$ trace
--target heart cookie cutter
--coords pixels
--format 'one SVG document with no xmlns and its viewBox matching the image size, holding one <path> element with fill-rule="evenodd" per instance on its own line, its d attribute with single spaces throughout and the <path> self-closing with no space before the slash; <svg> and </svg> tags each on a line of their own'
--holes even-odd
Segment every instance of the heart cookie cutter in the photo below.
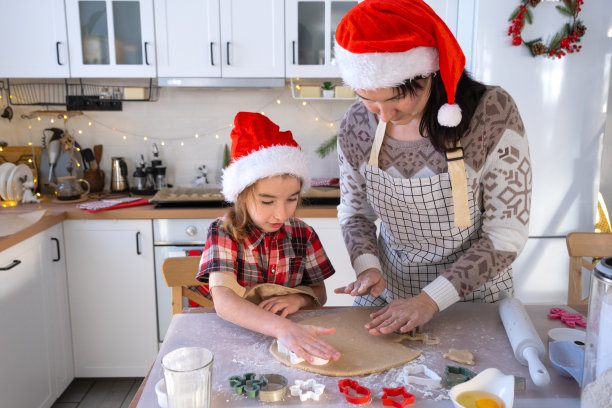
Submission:
<svg viewBox="0 0 612 408">
<path fill-rule="evenodd" d="M 370 399 L 371 394 L 371 390 L 364 386 L 360 386 L 358 382 L 354 380 L 348 379 L 343 379 L 338 381 L 339 391 L 344 394 L 346 399 L 349 403 L 356 404 L 363 404 L 367 403 Z M 354 394 L 358 395 L 351 395 L 351 390 L 353 390 Z"/>
<path fill-rule="evenodd" d="M 381 398 L 384 406 L 392 406 L 398 408 L 402 408 L 413 403 L 414 403 L 416 397 L 412 394 L 407 392 L 403 386 L 398 388 L 382 388 L 383 392 L 383 396 Z M 403 400 L 393 399 L 392 398 L 401 396 L 404 398 Z"/>
<path fill-rule="evenodd" d="M 460 384 L 469 380 L 476 376 L 476 374 L 468 369 L 463 367 L 453 366 L 446 366 L 444 373 L 445 379 L 449 386 L 454 386 Z"/>
<path fill-rule="evenodd" d="M 403 370 L 404 380 L 407 383 L 422 385 L 434 388 L 439 388 L 441 385 L 441 377 L 432 370 L 426 366 L 422 364 L 413 364 L 404 366 Z M 419 376 L 420 373 L 423 376 Z"/>
</svg>

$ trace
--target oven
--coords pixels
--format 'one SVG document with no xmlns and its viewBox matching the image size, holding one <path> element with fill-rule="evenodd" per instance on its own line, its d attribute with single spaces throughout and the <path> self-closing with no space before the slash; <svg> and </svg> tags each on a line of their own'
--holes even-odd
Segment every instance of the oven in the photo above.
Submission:
<svg viewBox="0 0 612 408">
<path fill-rule="evenodd" d="M 162 342 L 169 325 L 172 316 L 171 307 L 171 289 L 166 286 L 161 271 L 161 266 L 165 258 L 187 256 L 201 256 L 204 246 L 208 229 L 214 219 L 154 219 L 153 224 L 154 256 L 155 268 L 155 276 L 157 307 L 158 341 Z"/>
</svg>

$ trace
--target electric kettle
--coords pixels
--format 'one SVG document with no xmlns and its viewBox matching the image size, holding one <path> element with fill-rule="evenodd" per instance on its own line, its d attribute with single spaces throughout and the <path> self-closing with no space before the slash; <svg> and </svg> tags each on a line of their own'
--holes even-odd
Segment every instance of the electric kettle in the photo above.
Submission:
<svg viewBox="0 0 612 408">
<path fill-rule="evenodd" d="M 127 169 L 127 165 L 123 157 L 112 157 L 111 178 L 110 184 L 110 188 L 111 192 L 124 192 L 129 190 L 127 178 L 128 171 Z"/>
</svg>

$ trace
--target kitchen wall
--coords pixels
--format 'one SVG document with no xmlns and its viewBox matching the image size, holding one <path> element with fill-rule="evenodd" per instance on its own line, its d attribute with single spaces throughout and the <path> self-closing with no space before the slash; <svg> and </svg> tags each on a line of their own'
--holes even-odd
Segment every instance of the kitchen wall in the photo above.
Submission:
<svg viewBox="0 0 612 408">
<path fill-rule="evenodd" d="M 232 144 L 229 136 L 235 114 L 239 111 L 252 111 L 263 112 L 284 130 L 291 130 L 309 158 L 313 177 L 338 177 L 338 169 L 335 151 L 324 159 L 319 158 L 315 151 L 318 146 L 335 134 L 343 114 L 352 102 L 344 100 L 295 100 L 288 84 L 283 88 L 161 88 L 158 102 L 124 102 L 122 112 L 84 112 L 83 116 L 72 117 L 67 122 L 67 129 L 83 147 L 91 147 L 96 144 L 102 144 L 104 148 L 102 168 L 106 173 L 106 184 L 108 188 L 111 156 L 124 156 L 127 160 L 130 178 L 141 155 L 149 162 L 152 157 L 152 147 L 155 142 L 160 150 L 160 157 L 168 168 L 167 174 L 168 182 L 180 186 L 189 186 L 198 172 L 198 167 L 204 164 L 208 170 L 210 184 L 219 185 L 220 181 L 224 144 Z M 42 116 L 40 122 L 35 116 L 28 120 L 21 117 L 41 108 L 36 106 L 14 106 L 14 120 L 0 119 L 0 141 L 5 141 L 12 145 L 25 145 L 30 141 L 40 147 L 44 129 L 48 127 L 64 127 L 64 120 L 56 118 L 50 123 L 50 117 Z M 3 110 L 6 98 L 6 92 L 0 106 Z"/>
</svg>

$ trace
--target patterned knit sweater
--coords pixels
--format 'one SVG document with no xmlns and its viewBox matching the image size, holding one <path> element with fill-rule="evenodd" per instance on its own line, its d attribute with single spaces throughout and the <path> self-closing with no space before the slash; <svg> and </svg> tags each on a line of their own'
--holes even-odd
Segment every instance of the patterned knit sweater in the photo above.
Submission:
<svg viewBox="0 0 612 408">
<path fill-rule="evenodd" d="M 451 266 L 446 268 L 435 280 L 423 288 L 437 303 L 441 310 L 465 297 L 505 269 L 515 260 L 527 241 L 532 179 L 528 144 L 523 124 L 517 108 L 509 94 L 499 87 L 488 87 L 475 112 L 468 130 L 461 140 L 468 183 L 482 215 L 482 235 Z M 344 239 L 356 274 L 373 267 L 382 270 L 379 259 L 375 222 L 378 216 L 367 201 L 364 170 L 368 161 L 377 125 L 377 118 L 360 102 L 356 102 L 349 109 L 342 120 L 338 135 L 338 149 L 340 168 L 341 201 L 338 211 Z M 447 171 L 447 164 L 443 153 L 436 151 L 427 138 L 416 141 L 399 141 L 385 136 L 379 158 L 379 167 L 395 178 L 429 178 Z"/>
</svg>

